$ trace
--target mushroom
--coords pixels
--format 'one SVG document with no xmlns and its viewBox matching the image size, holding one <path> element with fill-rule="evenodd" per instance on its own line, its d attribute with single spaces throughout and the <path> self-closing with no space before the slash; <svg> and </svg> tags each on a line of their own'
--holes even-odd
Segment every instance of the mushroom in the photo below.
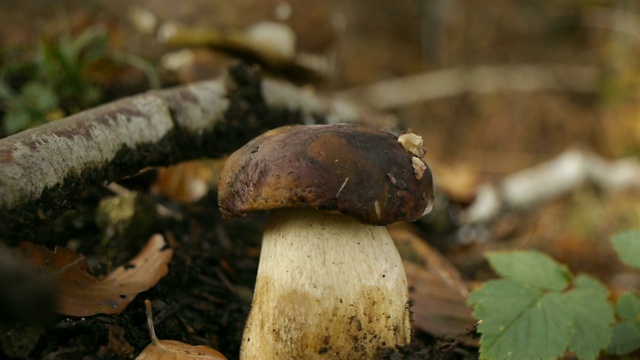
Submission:
<svg viewBox="0 0 640 360">
<path fill-rule="evenodd" d="M 433 200 L 432 176 L 424 160 L 414 155 L 423 145 L 415 143 L 417 135 L 409 133 L 412 151 L 408 150 L 394 135 L 360 125 L 337 124 L 331 125 L 288 126 L 269 131 L 251 141 L 230 156 L 221 174 L 218 203 L 224 216 L 242 216 L 253 210 L 272 209 L 264 233 L 253 301 L 242 339 L 240 359 L 373 359 L 384 349 L 409 344 L 412 334 L 406 275 L 398 252 L 384 225 L 397 221 L 414 221 L 430 211 Z"/>
</svg>

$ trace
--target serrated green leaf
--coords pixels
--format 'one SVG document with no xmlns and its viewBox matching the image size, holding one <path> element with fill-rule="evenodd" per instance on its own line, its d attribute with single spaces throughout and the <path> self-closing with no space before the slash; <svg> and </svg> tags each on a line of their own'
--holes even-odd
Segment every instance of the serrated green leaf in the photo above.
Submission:
<svg viewBox="0 0 640 360">
<path fill-rule="evenodd" d="M 571 274 L 566 266 L 560 264 L 547 255 L 536 251 L 517 251 L 515 252 L 491 252 L 486 255 L 491 266 L 497 273 L 503 277 L 511 279 L 529 286 L 550 290 L 562 290 L 566 288 L 571 277 Z"/>
<path fill-rule="evenodd" d="M 479 333 L 485 329 L 489 332 L 503 331 L 504 324 L 510 323 L 514 317 L 518 316 L 522 309 L 530 307 L 542 294 L 541 290 L 536 288 L 527 287 L 520 283 L 510 280 L 503 279 L 501 280 L 492 280 L 488 281 L 479 289 L 472 292 L 468 300 L 468 304 L 474 307 L 473 315 L 476 319 L 484 321 L 479 325 Z M 490 318 L 489 322 L 485 321 Z"/>
<path fill-rule="evenodd" d="M 575 314 L 573 325 L 573 334 L 569 345 L 569 349 L 575 352 L 579 359 L 596 359 L 601 351 L 607 347 L 610 343 L 612 338 L 612 330 L 610 326 L 614 321 L 614 314 L 612 306 L 607 300 L 609 294 L 607 289 L 592 277 L 585 275 L 579 275 L 574 282 L 574 289 L 564 294 L 574 310 Z"/>
<path fill-rule="evenodd" d="M 613 236 L 612 241 L 613 246 L 622 262 L 630 266 L 640 269 L 640 229 L 638 229 L 616 234 Z"/>
<path fill-rule="evenodd" d="M 608 349 L 608 352 L 619 355 L 625 354 L 640 348 L 640 299 L 635 294 L 627 293 L 618 298 L 616 307 L 616 311 L 621 321 L 613 327 L 613 339 L 611 344 Z"/>
<path fill-rule="evenodd" d="M 607 352 L 618 355 L 624 355 L 640 348 L 640 324 L 626 321 L 616 324 L 613 328 L 613 340 Z"/>
<path fill-rule="evenodd" d="M 473 292 L 469 299 L 469 304 L 475 306 L 473 316 L 482 321 L 478 328 L 478 332 L 482 334 L 480 352 L 482 358 L 493 359 L 497 360 L 514 358 L 533 359 L 553 359 L 562 355 L 567 347 L 571 338 L 571 324 L 574 315 L 572 308 L 565 297 L 555 292 L 545 293 L 541 289 L 508 279 L 487 281 L 480 289 Z"/>
<path fill-rule="evenodd" d="M 640 322 L 640 299 L 635 295 L 630 293 L 626 293 L 618 298 L 616 306 L 616 310 L 621 319 L 634 322 Z"/>
</svg>

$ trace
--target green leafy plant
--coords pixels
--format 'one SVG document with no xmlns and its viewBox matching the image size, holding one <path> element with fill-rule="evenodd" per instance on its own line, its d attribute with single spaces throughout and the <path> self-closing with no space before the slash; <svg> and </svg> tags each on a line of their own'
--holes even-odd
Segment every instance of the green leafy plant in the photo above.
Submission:
<svg viewBox="0 0 640 360">
<path fill-rule="evenodd" d="M 36 45 L 35 52 L 27 63 L 21 66 L 5 66 L 0 81 L 0 104 L 5 113 L 3 122 L 4 132 L 10 134 L 50 121 L 98 104 L 102 98 L 102 93 L 99 87 L 95 86 L 88 75 L 89 70 L 106 57 L 106 32 L 103 27 L 95 26 L 86 29 L 75 37 L 71 36 L 68 31 L 64 32 L 56 39 L 41 38 Z M 3 79 L 7 77 L 27 79 L 14 89 Z"/>
<path fill-rule="evenodd" d="M 613 340 L 608 349 L 609 353 L 620 355 L 625 354 L 640 348 L 640 299 L 637 295 L 631 294 L 624 294 L 617 300 L 616 307 L 616 312 L 620 320 L 613 328 Z M 634 230 L 621 233 L 615 235 L 612 240 L 613 245 L 622 262 L 637 269 L 640 269 L 640 230 Z"/>
<path fill-rule="evenodd" d="M 487 359 L 552 359 L 561 357 L 567 351 L 574 352 L 579 359 L 596 359 L 604 349 L 613 354 L 625 354 L 640 348 L 640 300 L 635 294 L 625 294 L 617 300 L 616 313 L 608 300 L 610 294 L 606 287 L 593 277 L 583 274 L 575 276 L 563 265 L 558 263 L 545 254 L 534 251 L 518 251 L 509 253 L 491 252 L 486 255 L 490 265 L 502 278 L 488 281 L 480 288 L 472 292 L 468 302 L 474 309 L 473 316 L 479 320 L 478 331 L 481 335 L 480 357 Z M 624 263 L 640 269 L 640 229 L 617 235 L 612 240 L 615 248 Z"/>
<path fill-rule="evenodd" d="M 612 243 L 622 262 L 632 267 L 640 269 L 640 230 L 633 230 L 625 232 L 619 233 L 613 236 Z"/>
</svg>

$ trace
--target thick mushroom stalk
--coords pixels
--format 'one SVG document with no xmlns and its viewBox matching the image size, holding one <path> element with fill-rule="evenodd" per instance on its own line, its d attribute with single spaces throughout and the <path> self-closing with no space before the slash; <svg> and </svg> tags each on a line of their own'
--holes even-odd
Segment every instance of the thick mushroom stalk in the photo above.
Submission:
<svg viewBox="0 0 640 360">
<path fill-rule="evenodd" d="M 411 322 L 406 278 L 400 256 L 385 227 L 363 224 L 345 216 L 309 209 L 296 209 L 286 208 L 273 211 L 264 234 L 253 304 L 244 333 L 241 354 L 241 359 L 374 359 L 381 348 L 407 344 L 411 337 Z"/>
<path fill-rule="evenodd" d="M 264 237 L 254 297 L 241 348 L 241 360 L 307 359 L 374 359 L 381 349 L 405 345 L 410 341 L 411 331 L 406 276 L 397 250 L 383 225 L 398 221 L 415 221 L 431 208 L 433 197 L 431 172 L 423 158 L 422 138 L 414 134 L 394 135 L 358 125 L 330 125 L 282 127 L 268 132 L 253 140 L 231 155 L 222 171 L 218 202 L 224 216 L 243 216 L 251 210 L 273 209 Z"/>
</svg>

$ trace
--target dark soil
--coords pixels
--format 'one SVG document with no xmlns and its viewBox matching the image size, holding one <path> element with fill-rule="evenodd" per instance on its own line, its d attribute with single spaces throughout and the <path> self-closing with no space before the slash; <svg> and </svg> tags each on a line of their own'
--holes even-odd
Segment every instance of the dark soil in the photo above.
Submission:
<svg viewBox="0 0 640 360">
<path fill-rule="evenodd" d="M 162 233 L 174 251 L 168 274 L 149 290 L 141 294 L 120 314 L 76 318 L 57 315 L 44 316 L 26 323 L 20 319 L 25 319 L 37 308 L 53 308 L 53 301 L 25 304 L 12 314 L 12 321 L 2 324 L 3 337 L 2 346 L 3 358 L 54 359 L 112 359 L 133 358 L 150 343 L 144 308 L 144 299 L 151 299 L 153 306 L 155 327 L 158 338 L 176 340 L 195 345 L 202 344 L 218 350 L 230 359 L 237 359 L 245 320 L 248 314 L 259 256 L 261 232 L 266 220 L 266 213 L 251 214 L 243 219 L 223 220 L 218 212 L 215 195 L 210 195 L 195 204 L 183 205 L 162 197 L 149 194 L 146 187 L 152 175 L 146 174 L 147 180 L 130 181 L 123 184 L 139 190 L 140 210 L 145 209 L 149 221 L 138 220 L 128 228 L 117 231 L 101 228 L 95 221 L 96 206 L 100 198 L 114 195 L 106 188 L 94 188 L 83 193 L 83 201 L 76 209 L 63 214 L 58 219 L 32 231 L 40 234 L 42 243 L 50 248 L 76 243 L 79 251 L 86 256 L 96 274 L 103 274 L 134 256 L 153 233 Z M 421 332 L 417 332 L 413 343 L 402 349 L 387 349 L 383 354 L 383 359 L 460 359 L 477 357 L 473 350 L 469 351 L 459 344 L 443 344 Z M 27 297 L 42 296 L 42 288 L 32 287 L 15 296 Z M 170 216 L 156 215 L 154 209 L 161 205 Z M 10 285 L 4 287 L 4 297 L 10 297 L 14 294 Z M 4 308 L 3 314 L 13 310 Z"/>
</svg>

